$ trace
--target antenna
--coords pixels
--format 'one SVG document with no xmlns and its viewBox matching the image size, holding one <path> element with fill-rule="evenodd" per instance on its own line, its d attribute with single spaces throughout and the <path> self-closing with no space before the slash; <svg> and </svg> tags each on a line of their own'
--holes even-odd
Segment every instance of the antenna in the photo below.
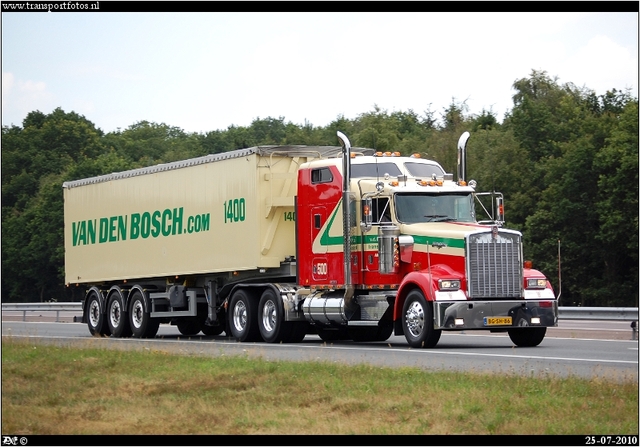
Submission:
<svg viewBox="0 0 640 447">
<path fill-rule="evenodd" d="M 557 298 L 558 304 L 559 304 L 562 291 L 561 284 L 561 251 L 560 253 L 561 245 L 561 241 L 562 240 L 558 239 L 558 286 L 559 288 Z"/>
</svg>

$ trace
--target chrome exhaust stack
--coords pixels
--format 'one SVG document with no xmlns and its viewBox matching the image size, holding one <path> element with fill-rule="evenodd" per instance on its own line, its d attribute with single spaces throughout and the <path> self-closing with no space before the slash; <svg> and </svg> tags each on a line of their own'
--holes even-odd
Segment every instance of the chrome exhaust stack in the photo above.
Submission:
<svg viewBox="0 0 640 447">
<path fill-rule="evenodd" d="M 317 290 L 305 298 L 302 307 L 306 319 L 312 324 L 319 324 L 324 326 L 345 325 L 354 314 L 358 307 L 355 303 L 355 288 L 352 282 L 351 255 L 351 226 L 350 193 L 350 155 L 351 143 L 346 135 L 338 130 L 337 135 L 342 147 L 343 171 L 342 199 L 344 271 L 344 295 L 337 291 Z"/>
<path fill-rule="evenodd" d="M 459 139 L 458 144 L 457 170 L 458 182 L 462 181 L 466 183 L 466 145 L 470 135 L 469 131 L 465 131 Z"/>
<path fill-rule="evenodd" d="M 337 136 L 341 143 L 342 149 L 343 167 L 342 165 L 343 177 L 342 199 L 343 215 L 343 242 L 344 264 L 344 285 L 345 289 L 344 300 L 344 305 L 345 309 L 353 309 L 354 287 L 352 283 L 351 258 L 351 221 L 350 198 L 350 183 L 351 179 L 350 160 L 350 153 L 351 145 L 349 139 L 344 133 L 337 131 Z"/>
</svg>

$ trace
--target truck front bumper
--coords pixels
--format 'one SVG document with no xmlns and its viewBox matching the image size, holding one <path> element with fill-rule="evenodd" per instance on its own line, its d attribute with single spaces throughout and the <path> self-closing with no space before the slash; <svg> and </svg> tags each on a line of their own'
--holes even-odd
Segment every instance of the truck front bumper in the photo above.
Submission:
<svg viewBox="0 0 640 447">
<path fill-rule="evenodd" d="M 516 327 L 557 327 L 558 311 L 557 300 L 549 299 L 545 300 L 487 301 L 438 301 L 434 302 L 435 329 L 458 330 L 483 329 L 498 330 Z"/>
</svg>

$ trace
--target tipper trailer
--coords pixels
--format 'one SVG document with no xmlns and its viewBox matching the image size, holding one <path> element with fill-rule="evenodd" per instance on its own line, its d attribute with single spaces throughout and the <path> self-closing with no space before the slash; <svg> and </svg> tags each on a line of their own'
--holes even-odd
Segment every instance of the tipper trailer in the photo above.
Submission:
<svg viewBox="0 0 640 447">
<path fill-rule="evenodd" d="M 443 331 L 482 330 L 507 332 L 517 346 L 538 346 L 549 327 L 557 326 L 557 300 L 548 278 L 523 262 L 521 233 L 504 228 L 502 194 L 489 192 L 490 212 L 482 203 L 474 181 L 466 182 L 465 150 L 469 134 L 465 131 L 458 143 L 458 180 L 434 161 L 352 147 L 347 137 L 338 131 L 341 146 L 260 146 L 64 183 L 65 253 L 66 284 L 86 287 L 82 316 L 92 334 L 146 338 L 155 336 L 161 323 L 175 324 L 183 335 L 227 335 L 241 341 L 298 342 L 312 332 L 326 340 L 384 341 L 392 335 L 404 335 L 410 347 L 435 347 Z M 487 221 L 477 221 L 477 204 L 492 217 Z"/>
</svg>

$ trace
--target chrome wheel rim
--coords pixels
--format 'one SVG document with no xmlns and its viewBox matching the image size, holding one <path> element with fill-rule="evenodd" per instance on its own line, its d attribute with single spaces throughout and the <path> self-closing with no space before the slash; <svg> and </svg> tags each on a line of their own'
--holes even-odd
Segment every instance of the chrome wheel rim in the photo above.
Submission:
<svg viewBox="0 0 640 447">
<path fill-rule="evenodd" d="M 275 303 L 269 299 L 264 305 L 263 308 L 262 322 L 264 329 L 270 333 L 274 331 L 276 327 L 276 310 Z"/>
<path fill-rule="evenodd" d="M 417 302 L 413 302 L 409 307 L 406 312 L 405 316 L 407 329 L 412 337 L 416 338 L 421 334 L 424 328 L 424 324 L 425 320 L 424 315 L 424 310 L 421 304 Z"/>
<path fill-rule="evenodd" d="M 114 328 L 119 326 L 120 325 L 121 317 L 121 309 L 120 302 L 116 300 L 112 304 L 110 310 L 110 317 L 111 323 Z"/>
<path fill-rule="evenodd" d="M 140 328 L 142 324 L 143 314 L 143 307 L 141 302 L 139 301 L 134 301 L 134 303 L 132 309 L 132 316 L 131 320 L 134 327 L 138 329 Z"/>
<path fill-rule="evenodd" d="M 97 327 L 99 320 L 100 309 L 99 308 L 99 304 L 97 300 L 92 300 L 90 304 L 89 310 L 88 314 L 90 323 L 91 323 L 92 327 Z"/>
<path fill-rule="evenodd" d="M 247 309 L 245 303 L 241 301 L 236 303 L 233 312 L 233 321 L 235 329 L 240 332 L 244 331 L 247 324 Z"/>
</svg>

